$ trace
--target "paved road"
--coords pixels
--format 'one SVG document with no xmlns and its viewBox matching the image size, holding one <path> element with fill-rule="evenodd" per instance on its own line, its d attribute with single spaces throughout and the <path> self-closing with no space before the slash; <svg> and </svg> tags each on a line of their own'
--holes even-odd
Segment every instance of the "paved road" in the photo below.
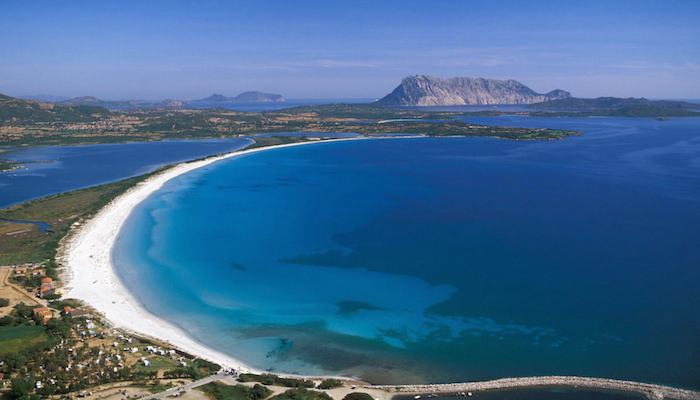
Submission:
<svg viewBox="0 0 700 400">
<path fill-rule="evenodd" d="M 177 387 L 152 395 L 140 398 L 143 400 L 156 399 L 161 399 L 166 397 L 177 393 L 183 391 L 187 391 L 206 384 L 223 378 L 229 375 L 225 372 L 221 371 L 216 374 L 207 377 L 193 382 L 189 384 Z"/>
</svg>

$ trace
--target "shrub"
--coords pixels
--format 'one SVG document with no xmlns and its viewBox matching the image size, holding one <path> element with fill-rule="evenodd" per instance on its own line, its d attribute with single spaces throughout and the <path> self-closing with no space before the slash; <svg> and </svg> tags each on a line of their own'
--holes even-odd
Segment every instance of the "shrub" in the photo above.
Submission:
<svg viewBox="0 0 700 400">
<path fill-rule="evenodd" d="M 341 380 L 335 379 L 325 379 L 319 384 L 318 389 L 331 389 L 337 387 L 343 386 L 343 382 Z"/>
<path fill-rule="evenodd" d="M 353 392 L 348 394 L 342 399 L 345 400 L 374 400 L 372 396 L 366 393 L 360 392 Z"/>
</svg>

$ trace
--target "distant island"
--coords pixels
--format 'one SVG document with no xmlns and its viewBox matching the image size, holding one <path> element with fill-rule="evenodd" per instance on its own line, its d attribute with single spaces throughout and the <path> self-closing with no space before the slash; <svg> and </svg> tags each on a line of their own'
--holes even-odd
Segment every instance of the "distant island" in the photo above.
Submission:
<svg viewBox="0 0 700 400">
<path fill-rule="evenodd" d="M 246 91 L 234 97 L 229 97 L 219 94 L 214 94 L 206 98 L 196 100 L 192 100 L 192 103 L 241 103 L 264 102 L 284 102 L 284 98 L 282 95 L 265 93 L 257 91 Z"/>
<path fill-rule="evenodd" d="M 203 104 L 205 105 L 213 103 L 253 103 L 276 102 L 284 102 L 285 100 L 283 96 L 279 94 L 273 94 L 256 91 L 248 91 L 239 94 L 234 97 L 229 97 L 219 94 L 214 94 L 206 98 L 191 100 L 166 99 L 161 101 L 129 100 L 105 100 L 92 96 L 85 96 L 70 98 L 67 99 L 59 96 L 36 96 L 26 99 L 41 103 L 54 104 L 64 106 L 86 106 L 99 107 L 110 110 L 145 108 L 180 108 L 189 106 L 191 104 Z"/>
<path fill-rule="evenodd" d="M 479 78 L 459 77 L 445 79 L 424 75 L 417 75 L 404 78 L 399 86 L 386 96 L 375 103 L 388 106 L 448 106 L 471 105 L 520 104 L 530 104 L 568 98 L 571 96 L 569 92 L 558 89 L 542 94 L 536 92 L 516 80 L 499 80 Z"/>
<path fill-rule="evenodd" d="M 63 105 L 72 105 L 91 106 L 102 107 L 108 109 L 141 108 L 166 107 L 182 107 L 188 105 L 188 102 L 184 100 L 178 100 L 168 99 L 158 102 L 151 102 L 134 100 L 110 101 L 102 100 L 93 96 L 84 96 L 56 102 L 54 104 Z"/>
</svg>

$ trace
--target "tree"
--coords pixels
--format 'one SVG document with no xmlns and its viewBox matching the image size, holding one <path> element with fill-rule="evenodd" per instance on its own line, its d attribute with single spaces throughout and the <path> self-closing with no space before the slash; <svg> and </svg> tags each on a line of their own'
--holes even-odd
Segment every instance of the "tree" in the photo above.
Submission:
<svg viewBox="0 0 700 400">
<path fill-rule="evenodd" d="M 339 387 L 343 385 L 343 381 L 336 379 L 332 379 L 328 378 L 330 379 L 325 379 L 319 384 L 318 388 L 321 389 L 331 389 L 337 387 Z"/>
<path fill-rule="evenodd" d="M 28 395 L 31 389 L 31 386 L 29 382 L 21 378 L 13 378 L 11 381 L 11 388 L 9 393 L 10 399 L 20 399 Z"/>
</svg>

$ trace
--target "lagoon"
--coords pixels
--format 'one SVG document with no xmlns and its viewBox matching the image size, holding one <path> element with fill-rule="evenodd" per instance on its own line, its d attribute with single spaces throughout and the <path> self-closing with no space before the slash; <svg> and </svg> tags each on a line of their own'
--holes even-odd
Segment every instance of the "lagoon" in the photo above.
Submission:
<svg viewBox="0 0 700 400">
<path fill-rule="evenodd" d="M 11 147 L 0 153 L 0 157 L 25 164 L 21 168 L 6 172 L 0 172 L 0 208 L 45 196 L 116 181 L 150 172 L 163 165 L 182 162 L 217 154 L 233 151 L 249 145 L 252 141 L 245 138 L 229 139 L 183 140 L 170 140 L 155 142 L 145 142 L 68 146 Z"/>
</svg>

